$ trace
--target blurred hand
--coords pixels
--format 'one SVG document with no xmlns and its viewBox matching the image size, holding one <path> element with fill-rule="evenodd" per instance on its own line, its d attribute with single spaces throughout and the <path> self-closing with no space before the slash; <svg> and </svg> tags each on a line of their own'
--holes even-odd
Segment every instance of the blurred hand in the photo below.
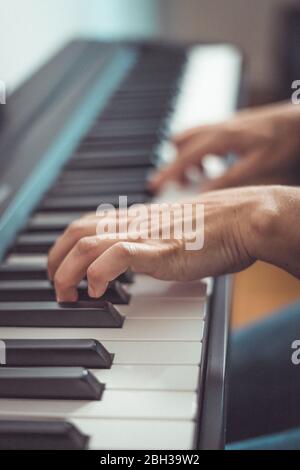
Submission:
<svg viewBox="0 0 300 470">
<path fill-rule="evenodd" d="M 59 239 L 49 253 L 48 270 L 50 279 L 54 281 L 58 301 L 77 301 L 77 285 L 87 274 L 90 296 L 96 298 L 102 296 L 106 289 L 109 281 L 113 280 L 129 268 L 136 272 L 145 273 L 159 279 L 168 280 L 194 280 L 209 276 L 216 276 L 241 270 L 250 265 L 258 258 L 280 265 L 296 275 L 300 275 L 300 269 L 298 265 L 299 254 L 299 222 L 291 231 L 290 222 L 298 219 L 300 208 L 300 190 L 292 188 L 267 186 L 231 189 L 206 193 L 195 199 L 190 214 L 184 213 L 184 222 L 193 222 L 189 226 L 194 228 L 183 234 L 182 239 L 176 239 L 175 232 L 182 223 L 177 211 L 182 205 L 169 205 L 170 219 L 161 224 L 159 234 L 166 228 L 170 230 L 170 235 L 165 239 L 152 240 L 146 227 L 138 237 L 134 229 L 120 233 L 112 239 L 112 235 L 97 235 L 98 217 L 90 215 L 73 222 Z M 193 250 L 186 250 L 188 239 L 190 243 L 203 227 L 201 216 L 197 209 L 199 203 L 204 205 L 205 220 L 204 227 L 204 246 Z M 149 205 L 144 222 L 151 219 Z M 112 214 L 106 214 L 104 221 L 109 222 Z M 119 222 L 123 219 L 124 215 L 121 211 L 118 215 Z M 286 223 L 290 228 L 286 231 Z"/>
<path fill-rule="evenodd" d="M 169 181 L 183 182 L 185 178 L 185 172 L 189 167 L 196 166 L 201 169 L 201 164 L 204 157 L 209 154 L 216 154 L 223 157 L 229 154 L 235 154 L 240 159 L 219 178 L 208 181 L 202 190 L 212 190 L 244 185 L 261 184 L 296 184 L 300 182 L 300 107 L 289 104 L 278 104 L 240 112 L 229 121 L 213 125 L 200 126 L 175 137 L 174 142 L 177 149 L 177 158 L 173 163 L 165 167 L 154 175 L 150 184 L 150 189 L 155 192 L 159 190 Z"/>
</svg>

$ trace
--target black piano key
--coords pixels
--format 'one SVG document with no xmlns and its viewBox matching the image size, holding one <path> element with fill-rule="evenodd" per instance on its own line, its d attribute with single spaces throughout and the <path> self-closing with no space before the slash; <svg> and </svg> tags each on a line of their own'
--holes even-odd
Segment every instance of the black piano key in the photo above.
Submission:
<svg viewBox="0 0 300 470">
<path fill-rule="evenodd" d="M 114 158 L 102 156 L 94 152 L 81 152 L 81 158 L 72 159 L 66 167 L 68 169 L 82 169 L 86 170 L 93 169 L 98 170 L 102 168 L 111 168 L 118 167 L 116 168 L 129 167 L 148 167 L 153 164 L 154 157 L 151 154 L 151 158 L 148 154 L 143 155 L 131 156 L 130 154 L 127 156 L 115 156 Z"/>
<path fill-rule="evenodd" d="M 110 195 L 90 196 L 52 196 L 46 197 L 40 206 L 40 210 L 47 212 L 49 211 L 54 212 L 62 212 L 75 210 L 90 211 L 96 211 L 101 204 L 111 204 L 117 208 L 119 204 L 119 196 L 115 194 Z M 128 205 L 146 203 L 149 199 L 149 195 L 146 191 L 142 193 L 127 194 L 127 201 Z"/>
<path fill-rule="evenodd" d="M 65 303 L 59 304 L 55 302 L 21 302 L 14 301 L 10 302 L 0 302 L 0 327 L 20 327 L 77 328 L 121 328 L 124 322 L 124 318 L 111 303 L 103 301 L 81 301 L 74 303 Z"/>
<path fill-rule="evenodd" d="M 156 135 L 142 136 L 123 136 L 117 137 L 119 136 L 107 136 L 91 137 L 88 135 L 83 141 L 83 145 L 89 144 L 114 145 L 120 146 L 127 145 L 143 145 L 147 148 L 151 149 L 156 145 L 158 140 Z"/>
<path fill-rule="evenodd" d="M 120 168 L 108 168 L 96 170 L 82 170 L 80 169 L 64 170 L 58 179 L 63 181 L 72 180 L 82 182 L 91 178 L 95 179 L 97 184 L 101 184 L 102 181 L 106 182 L 111 181 L 111 182 L 118 181 L 137 181 L 146 180 L 148 172 L 153 167 L 151 166 L 144 168 L 145 167 L 137 168 L 123 168 L 120 174 Z"/>
<path fill-rule="evenodd" d="M 46 281 L 0 281 L 0 301 L 56 301 L 56 296 L 55 291 L 50 282 Z M 120 283 L 117 281 L 109 283 L 108 287 L 101 299 L 115 304 L 129 304 L 130 296 Z M 82 281 L 78 287 L 78 292 L 79 300 L 91 300 L 88 294 L 86 281 Z"/>
<path fill-rule="evenodd" d="M 54 367 L 42 368 L 36 367 L 34 368 L 0 368 L 0 398 L 17 399 L 27 399 L 90 400 L 100 400 L 104 389 L 104 385 L 98 381 L 94 375 L 86 369 L 78 367 Z"/>
<path fill-rule="evenodd" d="M 60 232 L 54 232 L 52 233 L 45 233 L 37 234 L 33 233 L 25 234 L 21 234 L 17 239 L 13 249 L 14 253 L 25 253 L 40 254 L 47 253 L 56 241 L 60 234 Z"/>
<path fill-rule="evenodd" d="M 62 421 L 24 421 L 8 420 L 6 421 L 0 420 L 0 450 L 83 450 L 87 449 L 89 441 L 89 437 L 81 433 L 73 424 Z"/>
<path fill-rule="evenodd" d="M 54 196 L 80 196 L 91 196 L 98 197 L 100 200 L 102 195 L 108 195 L 113 193 L 116 187 L 108 181 L 108 184 L 104 183 L 100 183 L 84 185 L 78 181 L 74 183 L 57 183 L 51 190 L 47 195 Z M 118 192 L 121 194 L 128 194 L 137 193 L 135 194 L 147 193 L 147 190 L 145 188 L 145 181 L 144 180 L 140 181 L 136 181 L 128 183 L 126 181 L 125 183 L 121 182 L 118 185 Z"/>
<path fill-rule="evenodd" d="M 33 339 L 27 340 L 18 339 L 14 340 L 5 340 L 6 354 L 6 362 L 5 367 L 80 367 L 92 369 L 107 369 L 111 367 L 113 356 L 106 350 L 102 344 L 95 340 L 91 339 L 83 339 L 47 340 Z"/>
<path fill-rule="evenodd" d="M 47 272 L 44 266 L 39 267 L 35 265 L 25 265 L 5 264 L 0 266 L 0 280 L 48 280 Z"/>
<path fill-rule="evenodd" d="M 0 266 L 0 281 L 3 280 L 48 280 L 48 275 L 45 266 L 20 264 L 21 265 L 13 264 L 4 264 Z M 127 283 L 129 284 L 133 282 L 134 276 L 132 271 L 126 271 L 117 278 L 118 281 L 122 283 Z"/>
<path fill-rule="evenodd" d="M 132 284 L 134 281 L 134 275 L 133 271 L 129 270 L 127 270 L 118 277 L 117 280 L 122 283 Z"/>
<path fill-rule="evenodd" d="M 55 213 L 51 213 L 43 214 L 39 212 L 31 218 L 26 226 L 26 230 L 32 232 L 60 232 L 63 230 L 71 223 L 75 220 L 80 218 L 83 214 L 83 212 L 77 212 Z"/>
<path fill-rule="evenodd" d="M 127 177 L 123 179 L 122 176 L 121 169 L 118 175 L 116 175 L 112 178 L 109 177 L 106 181 L 99 181 L 97 176 L 91 174 L 87 176 L 82 177 L 82 180 L 78 179 L 78 171 L 74 170 L 74 175 L 70 176 L 71 175 L 64 176 L 63 174 L 58 180 L 58 185 L 64 185 L 67 187 L 80 184 L 83 187 L 94 186 L 98 186 L 103 184 L 103 188 L 107 187 L 112 188 L 109 194 L 130 194 L 134 193 L 141 194 L 146 192 L 147 179 L 146 174 L 144 179 L 137 177 L 127 178 Z M 134 185 L 142 183 L 144 184 L 142 191 L 130 191 L 126 193 L 125 188 L 126 190 L 127 185 Z M 83 210 L 77 211 L 81 215 L 85 214 Z M 119 185 L 123 192 L 118 191 Z M 76 211 L 68 211 L 70 214 Z M 106 195 L 109 193 L 105 193 Z"/>
</svg>

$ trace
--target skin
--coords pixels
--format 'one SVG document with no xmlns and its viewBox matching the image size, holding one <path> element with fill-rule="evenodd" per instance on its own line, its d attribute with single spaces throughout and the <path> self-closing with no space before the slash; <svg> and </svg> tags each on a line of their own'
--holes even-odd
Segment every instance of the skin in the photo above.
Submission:
<svg viewBox="0 0 300 470">
<path fill-rule="evenodd" d="M 300 110 L 299 106 L 287 104 L 279 104 L 239 112 L 230 120 L 213 125 L 197 127 L 175 137 L 173 141 L 177 151 L 177 156 L 174 163 L 164 168 L 153 177 L 150 186 L 153 191 L 159 191 L 168 181 L 176 181 L 180 183 L 185 181 L 185 171 L 192 166 L 196 166 L 201 170 L 202 161 L 207 154 L 216 154 L 222 157 L 230 153 L 238 157 L 237 162 L 220 178 L 206 182 L 202 190 L 213 190 L 239 186 L 263 184 L 286 184 L 291 185 L 300 183 L 300 160 L 299 156 L 300 140 Z"/>
<path fill-rule="evenodd" d="M 96 298 L 101 297 L 105 291 L 108 283 L 129 268 L 137 272 L 146 273 L 159 279 L 172 280 L 191 280 L 239 271 L 249 266 L 258 259 L 274 264 L 300 278 L 300 226 L 299 222 L 300 206 L 300 189 L 285 184 L 297 184 L 300 176 L 300 128 L 299 111 L 296 106 L 282 105 L 240 113 L 229 122 L 194 129 L 175 139 L 178 155 L 176 162 L 156 175 L 152 182 L 152 189 L 161 188 L 167 181 L 176 179 L 182 181 L 185 169 L 192 165 L 201 165 L 201 161 L 208 152 L 223 154 L 232 150 L 241 158 L 222 177 L 207 184 L 211 191 L 200 194 L 193 202 L 192 222 L 197 223 L 196 203 L 205 205 L 204 247 L 193 252 L 186 249 L 187 234 L 180 240 L 174 238 L 174 231 L 180 222 L 173 204 L 169 207 L 170 219 L 159 227 L 167 224 L 171 235 L 166 239 L 151 240 L 146 229 L 137 239 L 135 229 L 121 234 L 114 240 L 104 235 L 97 235 L 97 225 L 100 219 L 96 215 L 90 214 L 71 224 L 49 252 L 48 266 L 49 278 L 53 280 L 59 302 L 77 300 L 77 285 L 87 274 L 90 296 Z M 270 183 L 282 183 L 256 186 L 246 186 L 252 184 L 259 184 L 264 181 Z M 112 215 L 107 212 L 105 220 L 110 221 Z M 118 213 L 119 220 L 124 219 L 124 213 Z M 236 188 L 231 186 L 245 186 Z"/>
</svg>

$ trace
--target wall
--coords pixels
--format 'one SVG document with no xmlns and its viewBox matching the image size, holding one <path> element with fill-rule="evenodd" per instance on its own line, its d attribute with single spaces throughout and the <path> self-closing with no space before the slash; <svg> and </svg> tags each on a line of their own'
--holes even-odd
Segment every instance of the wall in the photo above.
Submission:
<svg viewBox="0 0 300 470">
<path fill-rule="evenodd" d="M 106 37 L 142 37 L 149 36 L 181 39 L 216 40 L 233 42 L 243 49 L 247 58 L 250 84 L 255 88 L 270 88 L 278 78 L 276 40 L 278 32 L 278 7 L 300 2 L 296 0 L 0 0 L 0 80 L 5 80 L 11 90 L 53 52 L 72 36 L 80 34 L 95 35 Z"/>
<path fill-rule="evenodd" d="M 299 4 L 298 0 L 160 0 L 163 28 L 163 34 L 167 37 L 172 38 L 191 39 L 233 42 L 243 50 L 247 59 L 248 69 L 248 77 L 251 87 L 267 89 L 273 86 L 278 78 L 278 55 L 277 44 L 281 17 L 279 13 L 283 7 L 294 4 Z"/>
<path fill-rule="evenodd" d="M 156 35 L 159 24 L 155 3 L 150 0 L 0 0 L 0 80 L 5 81 L 9 90 L 12 90 L 26 77 L 69 39 L 77 35 L 95 35 L 107 37 L 143 36 Z"/>
</svg>

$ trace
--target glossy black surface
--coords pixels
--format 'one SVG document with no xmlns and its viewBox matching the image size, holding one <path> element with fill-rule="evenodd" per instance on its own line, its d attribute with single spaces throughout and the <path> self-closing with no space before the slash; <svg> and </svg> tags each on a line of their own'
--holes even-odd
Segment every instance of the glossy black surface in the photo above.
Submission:
<svg viewBox="0 0 300 470">
<path fill-rule="evenodd" d="M 43 368 L 36 367 L 34 368 L 0 368 L 0 398 L 28 399 L 71 400 L 100 400 L 105 386 L 102 384 L 86 369 L 78 367 L 65 367 L 57 368 L 53 367 Z"/>
<path fill-rule="evenodd" d="M 52 327 L 56 328 L 60 327 L 79 328 L 121 328 L 125 319 L 112 304 L 108 302 L 98 301 L 93 301 L 59 304 L 55 302 L 31 301 L 33 302 L 0 302 L 0 326 L 35 327 Z"/>
<path fill-rule="evenodd" d="M 111 367 L 113 356 L 106 350 L 102 344 L 95 340 L 91 339 L 65 339 L 61 340 L 53 339 L 49 340 L 31 339 L 28 340 L 16 339 L 5 340 L 6 354 L 6 362 L 5 367 L 79 367 L 98 369 L 107 369 Z"/>
<path fill-rule="evenodd" d="M 22 421 L 10 420 L 8 421 L 0 420 L 0 450 L 84 450 L 88 447 L 89 438 L 81 433 L 73 424 L 61 421 Z"/>
</svg>

